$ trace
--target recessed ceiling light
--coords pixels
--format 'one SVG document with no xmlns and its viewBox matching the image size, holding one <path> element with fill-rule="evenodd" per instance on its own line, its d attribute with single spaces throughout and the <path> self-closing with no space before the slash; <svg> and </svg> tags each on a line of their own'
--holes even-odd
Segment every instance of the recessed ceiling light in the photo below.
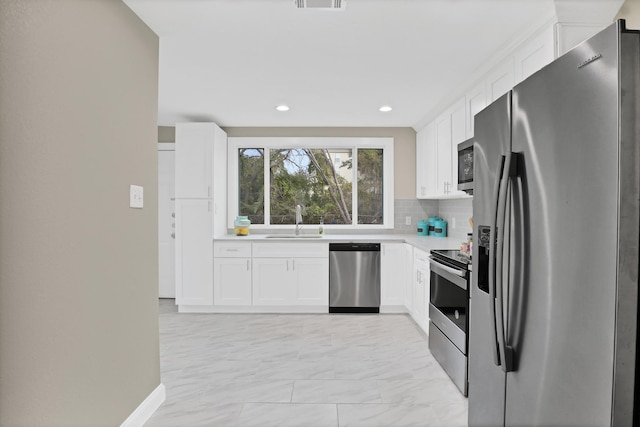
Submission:
<svg viewBox="0 0 640 427">
<path fill-rule="evenodd" d="M 275 109 L 282 112 L 289 111 L 289 106 L 282 104 L 284 105 L 278 105 Z"/>
<path fill-rule="evenodd" d="M 379 111 L 384 112 L 388 112 L 392 110 L 392 107 L 387 105 L 383 106 L 382 105 L 379 109 Z"/>
</svg>

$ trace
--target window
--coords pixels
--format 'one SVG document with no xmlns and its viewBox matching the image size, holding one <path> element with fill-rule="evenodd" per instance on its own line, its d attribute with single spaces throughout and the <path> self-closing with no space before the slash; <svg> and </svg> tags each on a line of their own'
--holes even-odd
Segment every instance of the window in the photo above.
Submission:
<svg viewBox="0 0 640 427">
<path fill-rule="evenodd" d="M 239 138 L 230 137 L 229 142 L 229 229 L 237 215 L 249 216 L 254 227 L 289 227 L 295 223 L 296 205 L 302 205 L 303 224 L 321 224 L 338 228 L 393 228 L 393 138 Z"/>
</svg>

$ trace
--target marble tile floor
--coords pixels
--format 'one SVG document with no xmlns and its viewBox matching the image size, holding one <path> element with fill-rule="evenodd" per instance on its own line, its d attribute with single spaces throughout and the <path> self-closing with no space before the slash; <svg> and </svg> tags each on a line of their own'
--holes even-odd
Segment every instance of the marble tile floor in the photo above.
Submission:
<svg viewBox="0 0 640 427">
<path fill-rule="evenodd" d="M 165 426 L 290 427 L 374 427 L 467 426 L 467 402 L 429 352 L 427 338 L 409 316 L 401 314 L 359 315 L 313 314 L 178 314 L 173 299 L 160 299 L 160 335 L 161 377 L 168 398 L 145 425 L 149 427 Z"/>
</svg>

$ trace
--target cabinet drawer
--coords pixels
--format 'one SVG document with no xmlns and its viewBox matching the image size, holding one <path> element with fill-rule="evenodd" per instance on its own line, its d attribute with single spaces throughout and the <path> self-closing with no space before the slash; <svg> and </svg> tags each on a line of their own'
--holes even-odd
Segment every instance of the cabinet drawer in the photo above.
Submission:
<svg viewBox="0 0 640 427">
<path fill-rule="evenodd" d="M 304 243 L 253 243 L 253 258 L 301 258 L 328 257 L 328 243 L 306 242 Z"/>
<path fill-rule="evenodd" d="M 244 258 L 251 257 L 252 250 L 251 243 L 247 242 L 214 242 L 213 247 L 214 257 L 235 258 Z"/>
</svg>

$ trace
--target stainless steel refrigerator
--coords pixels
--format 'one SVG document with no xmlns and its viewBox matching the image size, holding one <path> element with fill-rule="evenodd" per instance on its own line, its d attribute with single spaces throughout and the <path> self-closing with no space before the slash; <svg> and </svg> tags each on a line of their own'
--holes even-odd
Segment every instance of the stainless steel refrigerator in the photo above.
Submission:
<svg viewBox="0 0 640 427">
<path fill-rule="evenodd" d="M 470 306 L 469 339 L 469 426 L 587 426 L 632 425 L 634 413 L 638 293 L 640 166 L 640 34 L 625 29 L 624 21 L 618 21 L 516 86 L 512 91 L 490 105 L 475 117 L 473 214 L 474 222 L 473 273 Z"/>
</svg>

